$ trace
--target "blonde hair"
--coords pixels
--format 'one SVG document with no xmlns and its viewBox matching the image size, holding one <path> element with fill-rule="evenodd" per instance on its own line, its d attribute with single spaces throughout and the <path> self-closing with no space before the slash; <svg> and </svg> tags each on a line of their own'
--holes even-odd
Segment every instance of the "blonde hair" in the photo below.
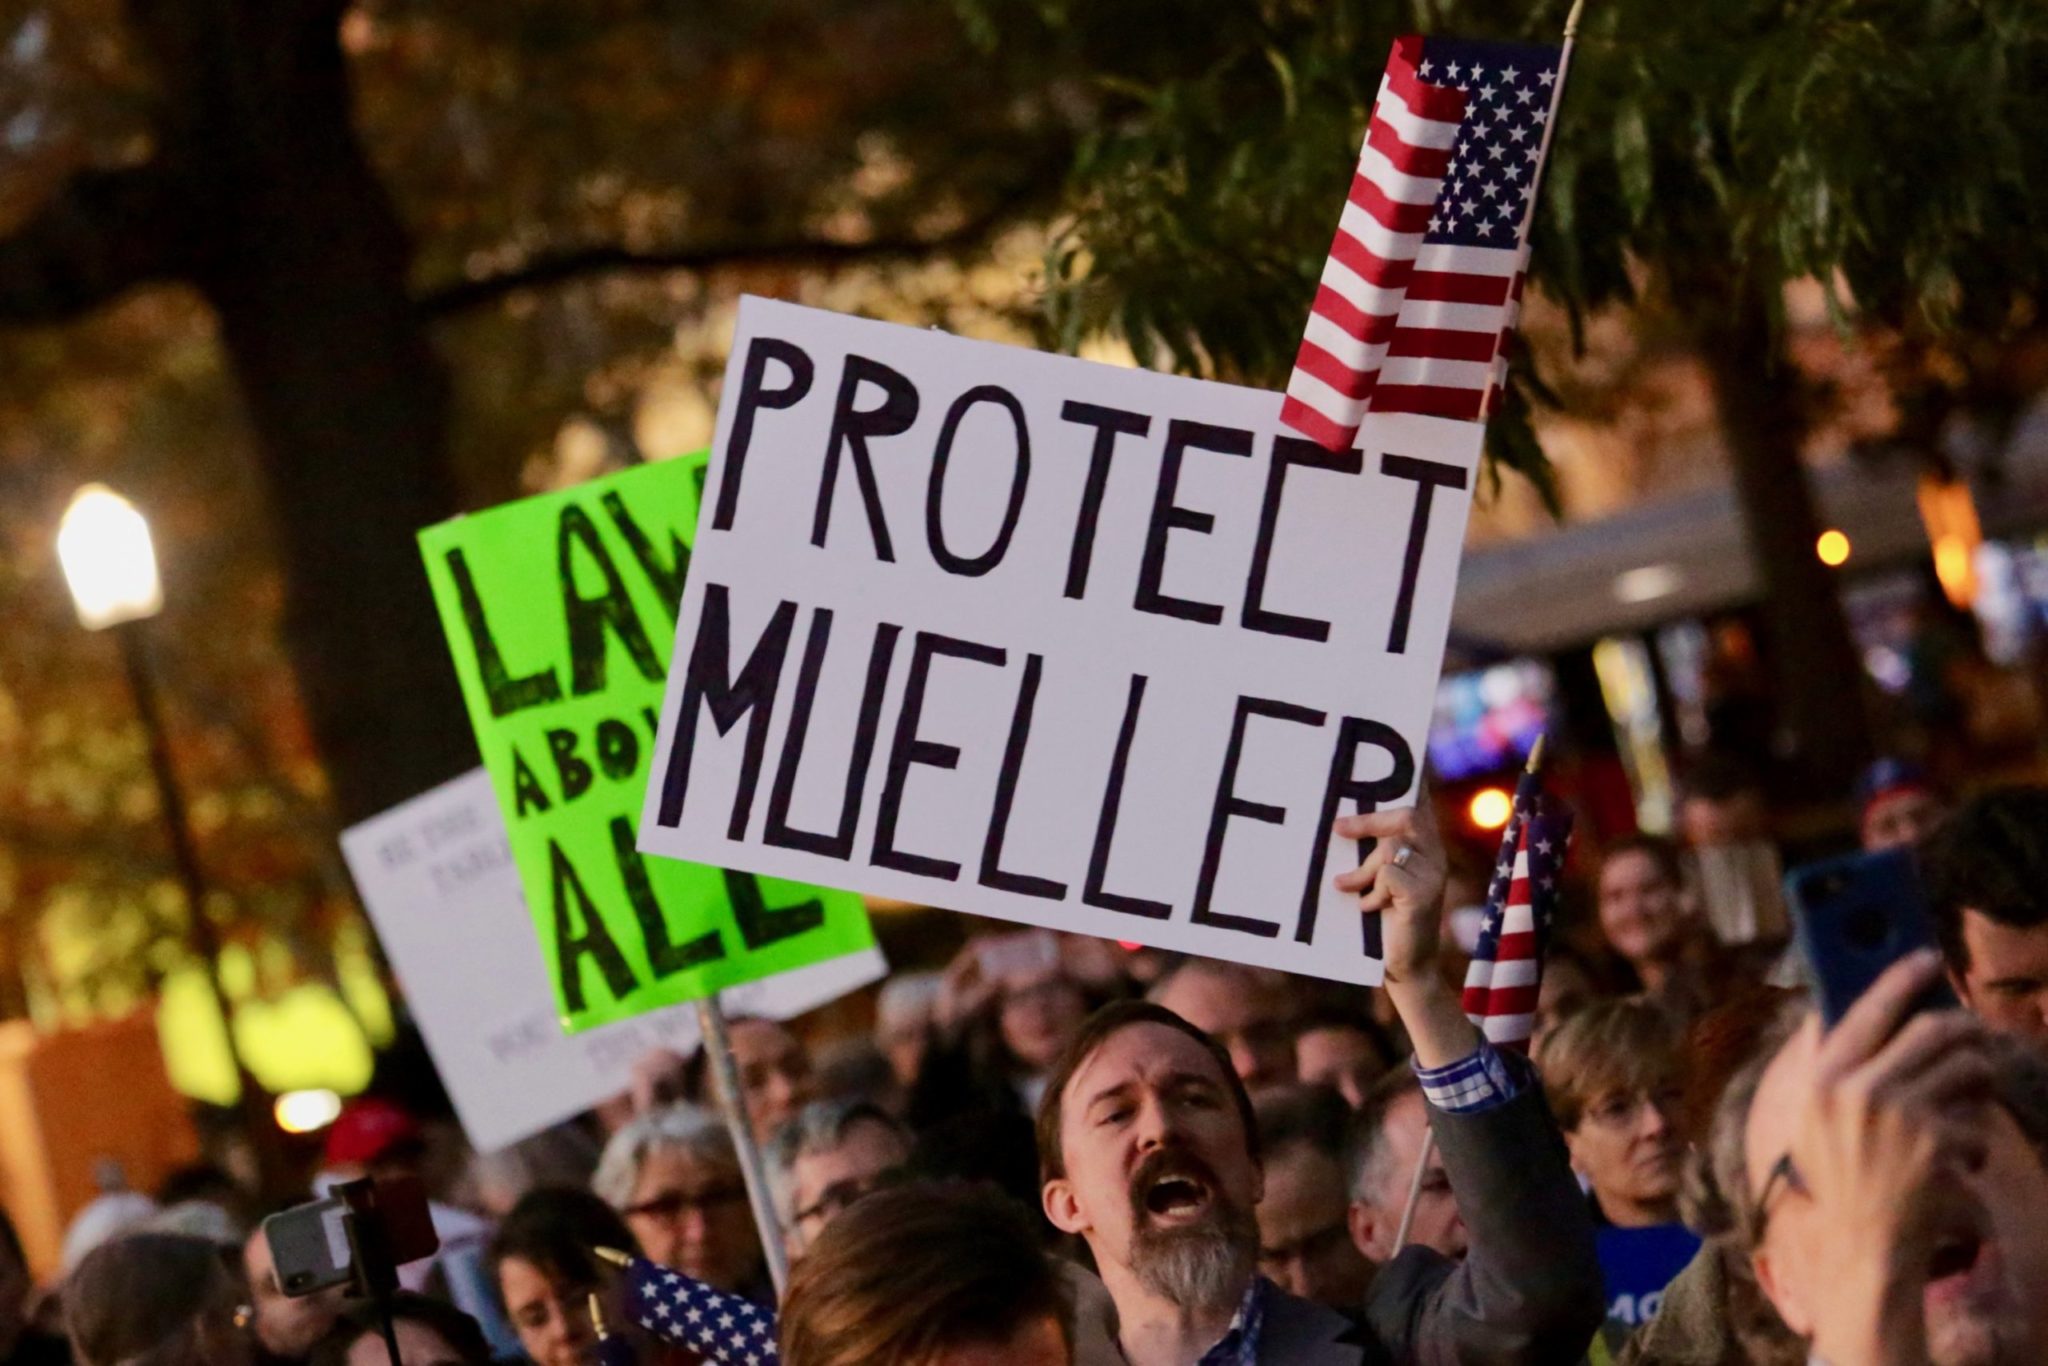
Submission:
<svg viewBox="0 0 2048 1366">
<path fill-rule="evenodd" d="M 1546 1033 L 1534 1058 L 1552 1111 L 1562 1131 L 1575 1130 L 1590 1107 L 1609 1096 L 1653 1093 L 1676 1084 L 1681 1076 L 1681 1033 L 1675 1021 L 1661 1008 L 1637 997 L 1594 1002 L 1570 1014 Z"/>
</svg>

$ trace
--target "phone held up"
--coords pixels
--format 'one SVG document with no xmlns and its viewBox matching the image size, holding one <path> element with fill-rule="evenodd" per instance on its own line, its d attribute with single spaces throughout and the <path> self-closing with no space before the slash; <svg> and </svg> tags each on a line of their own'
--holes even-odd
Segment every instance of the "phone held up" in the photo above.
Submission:
<svg viewBox="0 0 2048 1366">
<path fill-rule="evenodd" d="M 1798 939 L 1814 981 L 1824 1023 L 1831 1028 L 1889 966 L 1918 950 L 1937 946 L 1931 916 L 1911 852 L 1897 849 L 1835 858 L 1795 869 L 1786 877 L 1786 890 Z M 1923 993 L 1914 1010 L 1953 1008 L 1960 1004 L 1945 980 Z"/>
<path fill-rule="evenodd" d="M 440 1245 L 432 1226 L 424 1186 L 414 1177 L 387 1180 L 350 1182 L 336 1188 L 335 1196 L 291 1208 L 265 1219 L 262 1227 L 272 1253 L 278 1286 L 286 1296 L 297 1297 L 346 1286 L 351 1297 L 374 1298 L 394 1286 L 396 1267 L 433 1255 Z"/>
</svg>

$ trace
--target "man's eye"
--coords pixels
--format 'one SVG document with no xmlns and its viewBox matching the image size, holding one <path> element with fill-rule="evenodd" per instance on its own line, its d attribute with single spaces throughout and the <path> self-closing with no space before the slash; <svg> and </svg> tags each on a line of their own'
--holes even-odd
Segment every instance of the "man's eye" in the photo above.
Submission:
<svg viewBox="0 0 2048 1366">
<path fill-rule="evenodd" d="M 1128 1120 L 1132 1111 L 1127 1107 L 1118 1107 L 1102 1114 L 1098 1122 L 1105 1125 L 1120 1124 Z"/>
</svg>

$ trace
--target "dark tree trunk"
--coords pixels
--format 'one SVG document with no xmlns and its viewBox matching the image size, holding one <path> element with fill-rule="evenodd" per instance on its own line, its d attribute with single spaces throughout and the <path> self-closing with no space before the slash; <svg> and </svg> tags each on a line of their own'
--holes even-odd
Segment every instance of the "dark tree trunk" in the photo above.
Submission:
<svg viewBox="0 0 2048 1366">
<path fill-rule="evenodd" d="M 448 384 L 408 290 L 409 241 L 356 136 L 340 32 L 341 0 L 129 0 L 129 18 L 158 79 L 157 153 L 147 166 L 81 181 L 0 256 L 0 296 L 16 315 L 76 313 L 147 279 L 189 280 L 212 305 L 256 438 L 286 575 L 285 636 L 342 818 L 358 820 L 473 765 L 476 756 L 415 544 L 415 530 L 453 511 L 446 475 Z"/>
<path fill-rule="evenodd" d="M 1806 427 L 1794 378 L 1761 307 L 1736 301 L 1723 308 L 1701 309 L 1712 320 L 1698 337 L 1728 448 L 1748 548 L 1757 571 L 1779 724 L 1792 738 L 1790 781 L 1807 797 L 1823 799 L 1843 795 L 1871 752 L 1870 726 L 1864 703 L 1863 673 L 1832 571 L 1818 560 L 1815 544 L 1823 528 L 1798 451 Z"/>
<path fill-rule="evenodd" d="M 280 62 L 276 51 L 243 54 L 232 86 L 253 98 L 232 118 L 204 131 L 218 242 L 197 282 L 216 312 L 258 441 L 274 505 L 287 581 L 285 633 L 342 816 L 357 820 L 461 772 L 476 756 L 413 534 L 454 511 L 446 476 L 448 381 L 408 294 L 406 236 L 355 135 L 338 35 L 326 24 L 298 37 L 295 62 Z"/>
</svg>

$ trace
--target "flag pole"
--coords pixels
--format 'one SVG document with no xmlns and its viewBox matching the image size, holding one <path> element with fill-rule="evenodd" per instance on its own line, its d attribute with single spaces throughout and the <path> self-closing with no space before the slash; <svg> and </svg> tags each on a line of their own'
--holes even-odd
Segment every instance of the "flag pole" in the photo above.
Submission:
<svg viewBox="0 0 2048 1366">
<path fill-rule="evenodd" d="M 765 1259 L 779 1301 L 789 1276 L 787 1251 L 767 1184 L 764 1161 L 744 1101 L 725 1018 L 716 993 L 696 1002 L 697 1017 L 716 1098 L 728 1124 L 741 1167 L 743 1180 Z"/>
<path fill-rule="evenodd" d="M 1534 183 L 1538 189 L 1528 196 L 1519 230 L 1519 259 L 1516 274 L 1516 302 L 1511 305 L 1508 327 L 1504 329 L 1496 355 L 1504 354 L 1508 334 L 1518 322 L 1520 289 L 1530 253 L 1530 239 L 1538 197 L 1566 85 L 1585 0 L 1575 0 L 1566 20 L 1551 99 L 1539 144 Z M 1490 385 L 1482 406 L 1482 413 L 1491 416 L 1497 399 L 1504 371 L 1497 371 L 1496 381 Z"/>
<path fill-rule="evenodd" d="M 1434 1151 L 1434 1131 L 1425 1123 L 1424 1140 L 1411 1179 L 1394 1243 L 1394 1252 L 1398 1253 L 1408 1243 L 1424 1179 Z M 1535 776 L 1541 769 L 1546 738 L 1540 731 L 1530 751 L 1524 770 L 1526 776 Z M 1511 819 L 1503 834 L 1503 848 L 1512 860 L 1512 845 L 1517 833 L 1516 827 L 1521 817 L 1517 816 Z M 1575 5 L 1570 22 L 1575 25 L 1579 6 Z"/>
<path fill-rule="evenodd" d="M 1514 298 L 1518 299 L 1522 278 L 1526 270 L 1537 198 L 1557 122 L 1578 31 L 1586 0 L 1575 0 L 1566 18 L 1556 77 L 1538 151 L 1535 184 L 1538 190 L 1528 195 L 1519 232 L 1520 261 L 1516 272 Z M 1395 1239 L 1393 1251 L 1398 1252 L 1409 1240 L 1422 1185 L 1434 1148 L 1434 1132 L 1426 1128 Z M 1532 778 L 1540 769 L 1545 739 L 1539 734 L 1528 759 L 1524 775 Z M 1505 856 L 1513 860 L 1513 843 L 1521 817 L 1512 817 L 1502 836 Z M 1481 407 L 1482 414 L 1491 415 L 1498 385 L 1490 386 Z M 1501 346 L 1516 317 L 1512 310 L 1502 336 Z"/>
</svg>

